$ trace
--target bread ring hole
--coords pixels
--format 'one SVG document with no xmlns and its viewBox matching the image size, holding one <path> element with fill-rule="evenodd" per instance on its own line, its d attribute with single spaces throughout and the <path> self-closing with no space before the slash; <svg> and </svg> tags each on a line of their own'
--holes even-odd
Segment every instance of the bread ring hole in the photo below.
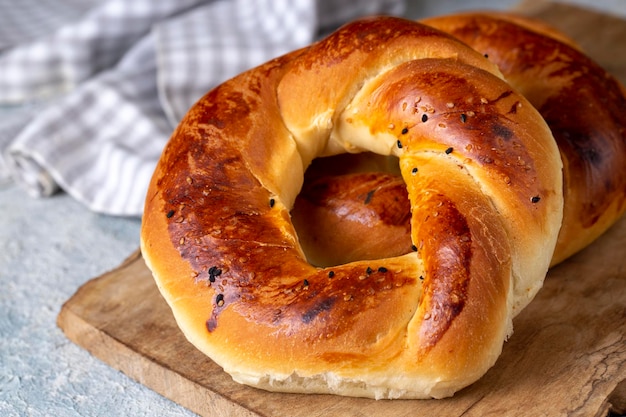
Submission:
<svg viewBox="0 0 626 417">
<path fill-rule="evenodd" d="M 366 152 L 358 154 L 345 154 L 315 159 L 305 174 L 304 184 L 291 212 L 292 220 L 308 262 L 319 267 L 334 266 L 360 260 L 380 259 L 402 255 L 412 251 L 410 223 L 411 214 L 406 185 L 400 174 L 398 158 L 394 156 L 383 156 Z"/>
</svg>

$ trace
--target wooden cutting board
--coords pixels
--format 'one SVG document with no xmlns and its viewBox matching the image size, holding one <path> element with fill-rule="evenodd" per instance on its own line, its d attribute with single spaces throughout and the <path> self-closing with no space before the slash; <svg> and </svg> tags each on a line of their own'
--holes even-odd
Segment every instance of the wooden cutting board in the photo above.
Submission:
<svg viewBox="0 0 626 417">
<path fill-rule="evenodd" d="M 161 394 L 203 416 L 462 416 L 606 416 L 610 410 L 626 412 L 626 217 L 600 239 L 581 253 L 550 271 L 543 288 L 533 302 L 514 320 L 514 332 L 494 367 L 478 382 L 448 399 L 419 401 L 380 401 L 324 395 L 304 395 L 270 393 L 237 384 L 214 363 L 188 343 L 178 328 L 166 303 L 161 297 L 139 252 L 133 254 L 118 269 L 85 283 L 64 305 L 58 317 L 58 323 L 68 338 L 108 364 Z M 626 37 L 626 22 L 566 6 L 530 1 L 524 10 L 554 23 L 586 45 L 591 45 L 595 60 L 607 59 L 613 72 L 626 82 L 626 53 L 606 53 L 621 48 Z M 611 25 L 609 38 L 597 39 L 598 24 Z"/>
</svg>

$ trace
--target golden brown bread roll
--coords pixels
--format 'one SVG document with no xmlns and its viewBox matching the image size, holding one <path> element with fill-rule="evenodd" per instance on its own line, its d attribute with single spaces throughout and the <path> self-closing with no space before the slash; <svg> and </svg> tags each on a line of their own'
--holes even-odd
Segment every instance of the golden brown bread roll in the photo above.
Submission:
<svg viewBox="0 0 626 417">
<path fill-rule="evenodd" d="M 380 398 L 438 398 L 448 396 L 479 379 L 498 358 L 504 340 L 511 332 L 512 318 L 529 302 L 543 283 L 562 219 L 562 173 L 558 149 L 545 122 L 527 100 L 510 88 L 490 61 L 452 37 L 418 23 L 388 16 L 354 21 L 311 47 L 290 53 L 233 78 L 208 93 L 191 108 L 165 148 L 149 187 L 141 231 L 143 256 L 185 336 L 239 382 L 274 391 L 323 393 Z M 414 251 L 397 257 L 356 261 L 327 268 L 311 266 L 302 250 L 289 213 L 302 186 L 306 168 L 318 157 L 367 151 L 396 158 L 408 190 Z"/>
</svg>

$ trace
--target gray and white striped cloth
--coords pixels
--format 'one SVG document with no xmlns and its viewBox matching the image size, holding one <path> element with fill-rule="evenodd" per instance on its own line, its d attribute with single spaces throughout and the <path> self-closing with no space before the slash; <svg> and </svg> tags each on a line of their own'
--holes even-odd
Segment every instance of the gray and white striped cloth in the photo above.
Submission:
<svg viewBox="0 0 626 417">
<path fill-rule="evenodd" d="M 380 14 L 402 15 L 405 3 L 400 0 L 361 0 L 348 2 L 327 0 L 88 0 L 79 1 L 0 0 L 0 179 L 20 182 L 33 196 L 48 196 L 62 189 L 94 211 L 113 215 L 140 216 L 148 183 L 157 160 L 174 127 L 193 103 L 213 86 L 238 73 L 288 51 L 304 46 L 349 20 L 363 15 Z"/>
</svg>

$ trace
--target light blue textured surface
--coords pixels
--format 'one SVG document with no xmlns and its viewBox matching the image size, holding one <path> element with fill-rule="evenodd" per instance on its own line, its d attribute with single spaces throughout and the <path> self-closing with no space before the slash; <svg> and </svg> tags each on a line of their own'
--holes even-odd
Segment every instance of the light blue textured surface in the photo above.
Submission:
<svg viewBox="0 0 626 417">
<path fill-rule="evenodd" d="M 64 193 L 49 199 L 32 199 L 16 186 L 8 185 L 0 189 L 0 283 L 0 362 L 0 416 L 157 416 L 183 416 L 192 414 L 133 381 L 93 357 L 84 350 L 70 342 L 56 325 L 56 318 L 63 303 L 86 281 L 116 267 L 138 247 L 139 220 L 109 217 L 91 213 Z"/>
<path fill-rule="evenodd" d="M 15 184 L 0 185 L 0 303 L 0 416 L 53 416 L 57 417 L 80 416 L 189 416 L 193 414 L 114 370 L 69 341 L 56 325 L 56 318 L 62 305 L 79 287 L 90 279 L 116 267 L 138 247 L 140 220 L 104 216 L 92 213 L 64 194 L 43 200 L 33 199 Z M 409 14 L 414 17 L 443 13 L 456 9 L 496 7 L 502 9 L 510 6 L 514 1 L 467 1 L 436 0 L 432 1 L 411 1 Z M 626 3 L 622 0 L 578 1 L 572 3 L 591 5 L 626 17 Z"/>
</svg>

